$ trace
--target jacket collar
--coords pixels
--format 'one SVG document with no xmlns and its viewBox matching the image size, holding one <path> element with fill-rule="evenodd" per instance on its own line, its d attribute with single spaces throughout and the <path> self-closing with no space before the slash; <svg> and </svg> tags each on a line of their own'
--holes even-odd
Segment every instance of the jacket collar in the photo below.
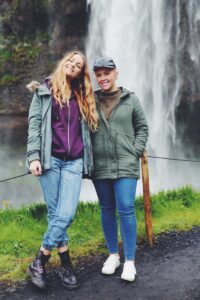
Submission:
<svg viewBox="0 0 200 300">
<path fill-rule="evenodd" d="M 38 95 L 40 96 L 47 95 L 51 95 L 51 92 L 48 87 L 44 84 L 43 84 L 39 86 L 38 91 Z"/>
<path fill-rule="evenodd" d="M 119 88 L 121 91 L 120 99 L 125 98 L 131 94 L 133 94 L 133 92 L 131 92 L 127 89 L 123 87 L 119 87 Z M 101 94 L 101 89 L 99 89 L 95 91 L 95 98 L 97 102 L 99 102 L 99 98 Z"/>
</svg>

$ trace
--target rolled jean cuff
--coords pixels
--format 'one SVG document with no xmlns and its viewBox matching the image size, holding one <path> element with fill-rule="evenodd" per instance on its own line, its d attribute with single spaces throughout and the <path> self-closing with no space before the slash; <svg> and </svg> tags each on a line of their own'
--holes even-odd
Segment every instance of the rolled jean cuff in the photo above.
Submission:
<svg viewBox="0 0 200 300">
<path fill-rule="evenodd" d="M 55 245 L 51 245 L 51 246 L 44 243 L 43 242 L 41 246 L 46 249 L 46 250 L 51 251 L 56 247 Z"/>
<path fill-rule="evenodd" d="M 57 248 L 61 248 L 67 246 L 67 242 L 66 241 L 58 243 Z"/>
<path fill-rule="evenodd" d="M 66 241 L 60 242 L 56 245 L 48 245 L 44 243 L 43 242 L 41 246 L 47 250 L 50 251 L 54 249 L 55 248 L 61 248 L 67 246 L 67 242 Z"/>
</svg>

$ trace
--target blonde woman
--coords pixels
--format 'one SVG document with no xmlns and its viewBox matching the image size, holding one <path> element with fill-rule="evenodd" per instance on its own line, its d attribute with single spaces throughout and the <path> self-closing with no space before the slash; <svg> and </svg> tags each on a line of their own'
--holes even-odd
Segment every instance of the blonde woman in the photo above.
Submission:
<svg viewBox="0 0 200 300">
<path fill-rule="evenodd" d="M 95 131 L 98 120 L 92 88 L 85 56 L 80 52 L 74 51 L 67 54 L 58 64 L 55 70 L 42 85 L 36 82 L 29 83 L 28 88 L 35 91 L 29 111 L 29 121 L 27 155 L 27 164 L 33 176 L 38 176 L 43 192 L 48 211 L 48 227 L 42 241 L 41 246 L 34 260 L 29 266 L 27 270 L 33 284 L 42 289 L 47 287 L 45 271 L 45 266 L 50 257 L 50 253 L 53 248 L 57 247 L 61 262 L 61 268 L 59 274 L 62 284 L 69 289 L 73 289 L 78 287 L 78 281 L 74 274 L 71 264 L 69 254 L 67 229 L 74 218 L 76 211 L 80 193 L 82 175 L 90 176 L 93 168 L 92 153 L 90 137 L 90 131 Z"/>
</svg>

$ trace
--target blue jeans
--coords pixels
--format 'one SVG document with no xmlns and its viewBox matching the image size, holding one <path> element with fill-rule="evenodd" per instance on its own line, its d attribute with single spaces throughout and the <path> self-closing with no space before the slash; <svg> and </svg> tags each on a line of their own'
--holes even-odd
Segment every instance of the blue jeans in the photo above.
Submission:
<svg viewBox="0 0 200 300">
<path fill-rule="evenodd" d="M 68 236 L 66 231 L 70 224 L 73 220 L 75 215 L 79 199 L 82 179 L 83 162 L 83 158 L 68 161 L 64 161 L 54 157 L 52 157 L 52 167 L 41 175 L 39 179 L 41 184 L 44 196 L 45 201 L 47 205 L 48 213 L 48 227 L 47 231 L 44 235 L 42 245 L 46 250 L 51 250 L 55 247 L 59 248 L 65 246 L 68 241 Z"/>
<path fill-rule="evenodd" d="M 116 213 L 116 207 L 117 209 L 120 221 L 120 227 L 123 246 L 125 258 L 127 260 L 135 260 L 136 238 L 136 223 L 135 210 L 134 206 L 137 180 L 128 178 L 120 178 L 115 180 L 111 179 L 94 180 L 94 183 L 99 200 L 101 211 L 101 220 L 104 234 L 107 246 L 110 254 L 118 252 L 118 231 Z"/>
</svg>

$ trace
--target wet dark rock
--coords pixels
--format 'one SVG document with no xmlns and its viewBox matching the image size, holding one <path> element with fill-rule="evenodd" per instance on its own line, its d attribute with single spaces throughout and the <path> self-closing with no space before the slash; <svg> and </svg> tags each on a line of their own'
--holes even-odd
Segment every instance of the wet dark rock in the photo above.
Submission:
<svg viewBox="0 0 200 300">
<path fill-rule="evenodd" d="M 6 293 L 7 293 L 11 294 L 16 292 L 16 288 L 12 287 L 10 287 L 6 289 Z"/>
<path fill-rule="evenodd" d="M 42 0 L 31 1 L 23 0 L 19 1 L 11 0 L 5 0 L 0 2 L 0 9 L 2 18 L 0 20 L 0 31 L 1 39 L 0 60 L 1 64 L 0 69 L 0 90 L 1 94 L 0 101 L 0 113 L 8 114 L 16 113 L 25 113 L 28 109 L 32 95 L 26 90 L 25 86 L 30 80 L 35 79 L 41 81 L 51 72 L 57 60 L 61 58 L 65 52 L 74 49 L 79 49 L 84 51 L 84 43 L 87 32 L 87 21 L 86 0 L 73 0 L 59 1 L 54 0 L 50 1 Z"/>
</svg>

